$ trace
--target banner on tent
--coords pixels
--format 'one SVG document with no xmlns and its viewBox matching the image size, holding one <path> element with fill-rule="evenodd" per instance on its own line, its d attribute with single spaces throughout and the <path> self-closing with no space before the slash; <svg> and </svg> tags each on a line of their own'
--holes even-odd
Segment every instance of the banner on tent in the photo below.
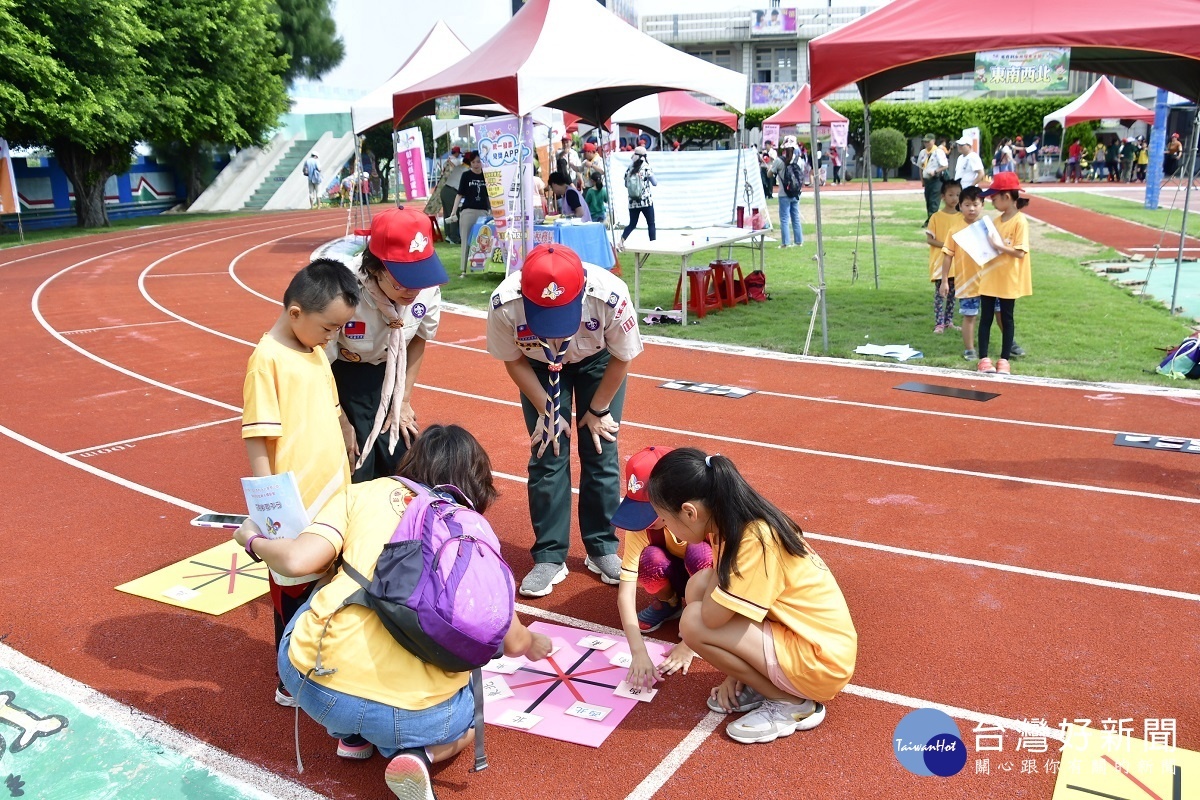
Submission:
<svg viewBox="0 0 1200 800">
<path fill-rule="evenodd" d="M 449 96 L 439 97 L 435 99 L 435 119 L 457 119 L 460 115 L 460 95 L 451 95 Z"/>
<path fill-rule="evenodd" d="M 504 251 L 508 272 L 520 270 L 522 262 L 521 236 L 532 236 L 533 215 L 532 161 L 534 150 L 533 120 L 527 115 L 523 124 L 516 116 L 501 116 L 474 125 L 475 136 L 481 159 L 489 198 L 490 212 L 495 222 L 496 234 Z"/>
<path fill-rule="evenodd" d="M 1041 47 L 999 51 L 985 51 L 976 54 L 975 69 L 975 89 L 981 91 L 1050 92 L 1067 91 L 1070 65 L 1070 49 Z"/>
<path fill-rule="evenodd" d="M 780 139 L 780 125 L 773 123 L 764 123 L 762 126 L 762 140 L 764 144 L 769 143 L 774 146 L 778 146 Z"/>
<path fill-rule="evenodd" d="M 844 151 L 848 144 L 848 134 L 849 122 L 830 122 L 831 142 L 831 146 L 840 148 Z"/>
<path fill-rule="evenodd" d="M 425 157 L 423 137 L 419 128 L 414 127 L 396 133 L 396 162 L 404 183 L 406 197 L 409 201 L 428 198 L 429 194 L 425 171 Z"/>
</svg>

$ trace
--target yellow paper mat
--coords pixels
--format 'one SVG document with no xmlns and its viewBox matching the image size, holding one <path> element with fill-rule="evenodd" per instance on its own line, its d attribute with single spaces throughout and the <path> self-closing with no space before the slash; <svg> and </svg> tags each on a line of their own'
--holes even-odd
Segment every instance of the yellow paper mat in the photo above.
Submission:
<svg viewBox="0 0 1200 800">
<path fill-rule="evenodd" d="M 1126 729 L 1129 733 L 1150 730 L 1147 740 L 1100 730 L 1070 726 L 1061 757 L 1053 800 L 1094 800 L 1098 798 L 1112 798 L 1116 800 L 1182 800 L 1200 797 L 1200 753 L 1175 747 L 1175 720 L 1150 720 L 1152 725 L 1133 724 L 1133 719 Z"/>
<path fill-rule="evenodd" d="M 232 539 L 215 547 L 117 587 L 117 590 L 176 606 L 215 615 L 220 615 L 268 592 L 267 567 L 263 564 L 254 562 L 238 544 Z"/>
</svg>

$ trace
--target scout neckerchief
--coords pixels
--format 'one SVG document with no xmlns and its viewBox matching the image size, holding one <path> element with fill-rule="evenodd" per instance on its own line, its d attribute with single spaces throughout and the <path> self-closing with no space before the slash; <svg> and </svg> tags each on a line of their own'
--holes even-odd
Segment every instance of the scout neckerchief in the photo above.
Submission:
<svg viewBox="0 0 1200 800">
<path fill-rule="evenodd" d="M 539 337 L 538 341 L 548 362 L 549 378 L 549 393 L 545 412 L 548 417 L 548 425 L 543 431 L 543 442 L 547 441 L 551 435 L 557 438 L 558 433 L 556 424 L 560 413 L 560 376 L 563 365 L 563 359 L 571 343 L 573 336 L 567 336 L 561 343 L 556 352 L 544 338 Z"/>
<path fill-rule="evenodd" d="M 387 321 L 389 332 L 386 363 L 380 403 L 370 434 L 362 447 L 355 470 L 361 467 L 375 442 L 386 424 L 389 432 L 389 453 L 393 453 L 399 437 L 400 413 L 402 407 L 407 365 L 406 347 L 403 334 L 404 316 L 408 306 L 397 306 L 386 295 L 375 278 L 371 277 L 362 284 L 374 301 L 378 309 Z"/>
</svg>

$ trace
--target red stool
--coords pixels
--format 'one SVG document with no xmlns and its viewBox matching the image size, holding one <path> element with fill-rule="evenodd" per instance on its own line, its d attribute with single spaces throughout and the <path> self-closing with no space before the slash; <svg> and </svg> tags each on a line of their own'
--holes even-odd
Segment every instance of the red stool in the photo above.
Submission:
<svg viewBox="0 0 1200 800">
<path fill-rule="evenodd" d="M 440 242 L 445 241 L 438 216 L 434 214 L 427 215 L 432 228 L 434 242 Z"/>
<path fill-rule="evenodd" d="M 721 298 L 714 280 L 713 271 L 710 267 L 694 267 L 687 270 L 689 286 L 688 308 L 699 318 L 704 318 L 707 312 L 718 311 L 722 308 Z M 682 309 L 681 298 L 681 289 L 682 277 L 677 283 L 674 304 L 674 308 L 678 310 Z"/>
<path fill-rule="evenodd" d="M 734 307 L 739 303 L 750 304 L 739 262 L 730 260 L 716 260 L 710 263 L 710 267 L 713 271 L 715 284 L 722 303 L 725 307 Z"/>
</svg>

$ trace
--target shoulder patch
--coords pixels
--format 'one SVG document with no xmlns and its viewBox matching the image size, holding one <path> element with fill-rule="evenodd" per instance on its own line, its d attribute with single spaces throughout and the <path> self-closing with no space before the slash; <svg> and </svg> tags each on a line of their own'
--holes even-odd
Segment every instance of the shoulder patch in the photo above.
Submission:
<svg viewBox="0 0 1200 800">
<path fill-rule="evenodd" d="M 606 300 L 606 304 L 611 307 L 616 307 L 619 301 L 619 295 L 613 291 Z"/>
<path fill-rule="evenodd" d="M 498 308 L 502 303 L 501 297 L 499 293 L 492 294 L 491 303 L 491 308 Z"/>
</svg>

